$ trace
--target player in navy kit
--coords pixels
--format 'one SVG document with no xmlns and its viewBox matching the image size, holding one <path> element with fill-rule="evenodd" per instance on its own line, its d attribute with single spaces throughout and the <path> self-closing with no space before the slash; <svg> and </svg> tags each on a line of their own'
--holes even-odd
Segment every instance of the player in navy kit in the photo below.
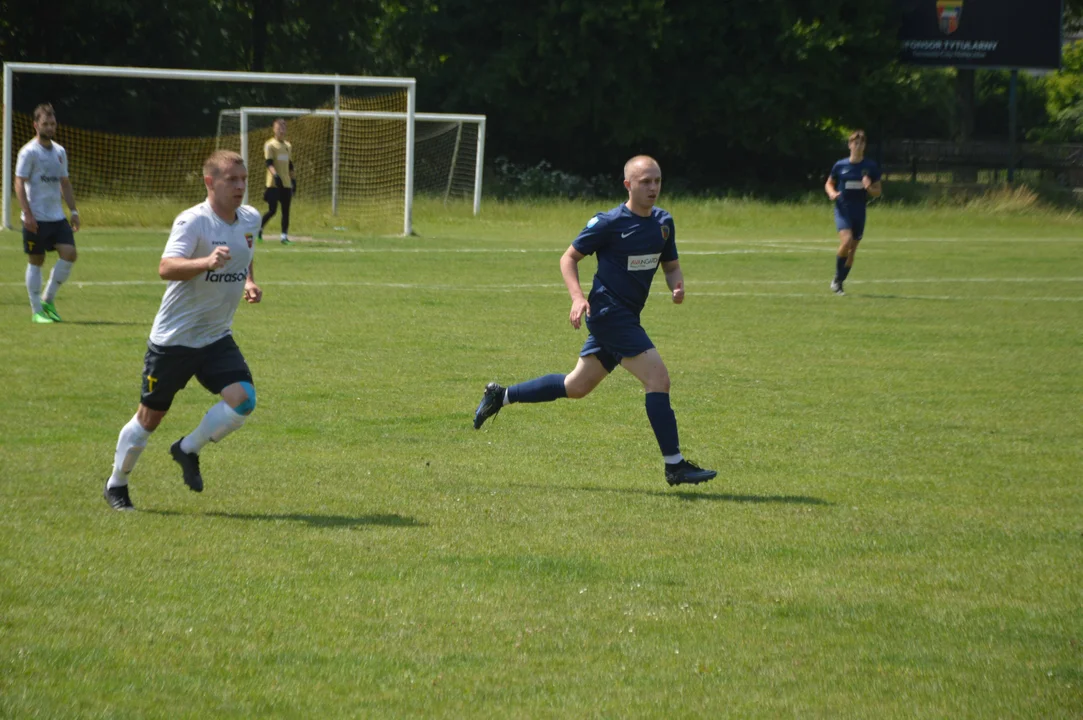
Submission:
<svg viewBox="0 0 1083 720">
<path fill-rule="evenodd" d="M 628 160 L 624 169 L 624 184 L 628 192 L 628 202 L 592 218 L 560 259 L 561 272 L 572 300 L 569 321 L 578 330 L 585 315 L 588 334 L 575 369 L 569 375 L 551 374 L 506 388 L 494 382 L 488 384 L 474 417 L 475 430 L 507 404 L 545 402 L 563 398 L 585 398 L 619 363 L 641 381 L 646 392 L 646 411 L 664 459 L 666 480 L 670 485 L 697 484 L 716 477 L 716 471 L 703 469 L 683 458 L 679 448 L 677 423 L 669 401 L 670 379 L 664 362 L 640 323 L 640 314 L 647 300 L 654 275 L 661 266 L 674 303 L 683 303 L 685 288 L 675 242 L 674 222 L 668 212 L 654 206 L 661 188 L 661 171 L 655 159 L 641 155 Z M 590 254 L 597 254 L 598 267 L 589 296 L 585 298 L 579 283 L 578 263 Z"/>
<path fill-rule="evenodd" d="M 835 204 L 835 220 L 840 239 L 836 260 L 836 272 L 829 288 L 838 295 L 844 295 L 843 283 L 852 268 L 857 247 L 863 236 L 866 217 L 866 203 L 868 197 L 876 198 L 881 195 L 881 175 L 878 163 L 864 158 L 866 136 L 863 130 L 855 130 L 849 137 L 850 156 L 835 163 L 825 183 L 825 190 L 828 196 Z"/>
</svg>

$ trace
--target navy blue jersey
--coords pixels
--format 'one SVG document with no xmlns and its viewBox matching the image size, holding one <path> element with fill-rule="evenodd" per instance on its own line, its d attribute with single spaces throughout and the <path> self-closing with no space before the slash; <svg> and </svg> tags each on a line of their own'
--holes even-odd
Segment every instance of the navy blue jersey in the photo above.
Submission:
<svg viewBox="0 0 1083 720">
<path fill-rule="evenodd" d="M 867 158 L 853 164 L 848 157 L 837 161 L 831 169 L 830 177 L 834 179 L 836 188 L 842 193 L 836 200 L 836 206 L 841 209 L 853 211 L 864 211 L 868 194 L 862 183 L 863 176 L 868 175 L 873 183 L 880 180 L 881 174 L 878 164 L 874 161 Z"/>
<path fill-rule="evenodd" d="M 572 244 L 575 249 L 584 255 L 597 254 L 598 268 L 593 280 L 592 294 L 600 290 L 606 292 L 629 309 L 638 314 L 644 306 L 649 295 L 651 283 L 660 263 L 678 259 L 675 241 L 675 225 L 669 213 L 657 207 L 653 208 L 650 217 L 635 215 L 623 204 L 607 212 L 598 214 L 590 220 Z"/>
</svg>

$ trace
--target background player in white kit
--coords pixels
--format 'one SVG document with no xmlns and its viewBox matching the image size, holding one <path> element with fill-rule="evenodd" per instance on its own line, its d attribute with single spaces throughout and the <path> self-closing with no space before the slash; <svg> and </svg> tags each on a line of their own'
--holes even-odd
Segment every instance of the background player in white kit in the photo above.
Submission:
<svg viewBox="0 0 1083 720">
<path fill-rule="evenodd" d="M 18 153 L 15 171 L 15 189 L 21 208 L 24 251 L 29 257 L 25 280 L 32 311 L 32 322 L 46 324 L 60 321 L 54 302 L 59 286 L 68 279 L 77 255 L 73 233 L 80 229 L 80 219 L 68 173 L 68 163 L 66 150 L 53 140 L 57 126 L 54 110 L 50 104 L 40 104 L 34 111 L 34 125 L 36 137 L 24 145 Z M 57 251 L 59 257 L 51 273 L 44 297 L 41 290 L 42 280 L 41 273 L 46 251 Z M 71 222 L 65 217 L 61 203 L 62 195 L 71 212 Z"/>
<path fill-rule="evenodd" d="M 134 510 L 127 487 L 129 475 L 152 434 L 169 410 L 174 397 L 194 375 L 207 390 L 223 398 L 208 411 L 196 429 L 170 446 L 171 455 L 181 467 L 185 484 L 196 493 L 203 490 L 198 453 L 208 441 L 218 442 L 242 425 L 255 407 L 256 395 L 250 369 L 232 337 L 231 322 L 242 295 L 248 303 L 260 303 L 262 292 L 252 277 L 253 241 L 260 228 L 261 216 L 256 208 L 242 204 L 248 177 L 240 154 L 224 150 L 213 153 L 202 167 L 208 200 L 177 215 L 159 266 L 159 276 L 169 282 L 152 329 L 145 358 L 141 400 L 136 415 L 120 430 L 113 469 L 104 492 L 105 499 L 115 510 Z"/>
</svg>

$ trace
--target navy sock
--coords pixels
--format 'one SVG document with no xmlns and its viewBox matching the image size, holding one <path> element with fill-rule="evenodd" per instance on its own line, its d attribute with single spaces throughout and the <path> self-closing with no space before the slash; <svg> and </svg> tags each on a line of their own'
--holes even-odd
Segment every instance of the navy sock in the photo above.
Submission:
<svg viewBox="0 0 1083 720">
<path fill-rule="evenodd" d="M 839 277 L 839 282 L 845 281 L 849 274 L 853 266 L 847 266 L 844 264 L 841 269 L 841 273 Z"/>
<path fill-rule="evenodd" d="M 550 374 L 508 387 L 508 397 L 509 403 L 534 403 L 547 402 L 567 397 L 567 392 L 564 384 L 565 374 Z"/>
<path fill-rule="evenodd" d="M 847 271 L 845 265 L 847 258 L 836 256 L 836 270 L 835 279 L 840 282 L 844 279 Z"/>
<path fill-rule="evenodd" d="M 645 398 L 646 410 L 650 424 L 655 434 L 663 456 L 670 456 L 679 454 L 679 444 L 677 423 L 671 406 L 669 393 L 655 392 L 647 392 Z"/>
</svg>

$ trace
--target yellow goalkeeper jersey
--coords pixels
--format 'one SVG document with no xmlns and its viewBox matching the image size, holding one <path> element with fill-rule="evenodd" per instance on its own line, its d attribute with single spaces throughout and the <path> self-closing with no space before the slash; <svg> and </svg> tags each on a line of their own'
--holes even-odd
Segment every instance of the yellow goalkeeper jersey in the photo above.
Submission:
<svg viewBox="0 0 1083 720">
<path fill-rule="evenodd" d="M 281 178 L 284 186 L 288 188 L 290 184 L 290 176 L 289 167 L 291 160 L 292 144 L 288 141 L 281 142 L 272 137 L 264 144 L 264 160 L 273 161 L 276 171 Z M 266 173 L 266 188 L 274 187 L 274 179 L 269 167 Z"/>
</svg>

